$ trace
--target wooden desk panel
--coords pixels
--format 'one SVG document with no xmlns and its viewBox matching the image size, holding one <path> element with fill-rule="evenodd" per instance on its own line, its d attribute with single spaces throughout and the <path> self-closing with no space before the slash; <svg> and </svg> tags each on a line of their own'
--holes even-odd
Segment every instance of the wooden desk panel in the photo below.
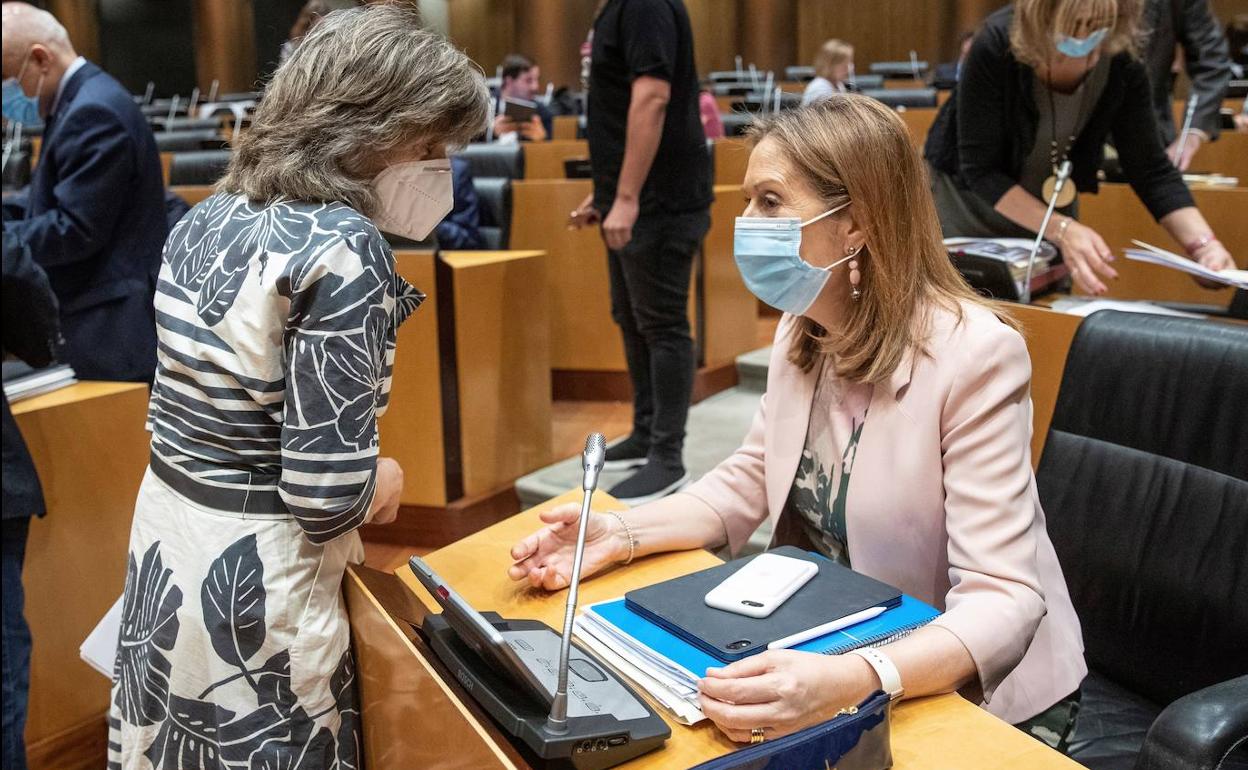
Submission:
<svg viewBox="0 0 1248 770">
<path fill-rule="evenodd" d="M 750 146 L 745 139 L 738 137 L 725 137 L 714 140 L 713 156 L 714 160 L 713 181 L 715 185 L 742 185 L 747 168 L 750 154 Z"/>
<path fill-rule="evenodd" d="M 898 113 L 910 133 L 912 142 L 917 149 L 922 151 L 928 133 L 939 111 L 938 108 L 912 108 L 899 111 Z"/>
<path fill-rule="evenodd" d="M 171 165 L 172 165 L 173 152 L 159 152 L 163 181 L 166 187 L 169 187 Z"/>
<path fill-rule="evenodd" d="M 1033 407 L 1031 453 L 1033 468 L 1037 467 L 1043 450 L 1054 411 L 1067 358 L 1073 338 L 1082 320 L 1081 316 L 1072 315 L 1037 306 L 1011 305 L 1010 311 L 1023 327 L 1022 331 L 1026 341 L 1032 367 L 1031 398 Z"/>
<path fill-rule="evenodd" d="M 124 586 L 129 534 L 137 492 L 148 463 L 150 437 L 144 428 L 148 398 L 147 387 L 136 383 L 85 382 L 13 405 L 18 426 L 32 454 L 43 488 L 49 515 L 30 524 L 23 578 L 26 594 L 25 610 L 34 641 L 31 662 L 30 698 L 26 737 L 31 768 L 64 768 L 78 765 L 65 752 L 98 743 L 95 767 L 102 761 L 110 682 L 79 658 L 79 645 L 118 598 Z"/>
<path fill-rule="evenodd" d="M 1164 229 L 1157 225 L 1130 188 L 1124 184 L 1101 184 L 1099 194 L 1080 196 L 1080 220 L 1101 234 L 1115 254 L 1114 268 L 1120 274 L 1118 280 L 1109 282 L 1109 298 L 1134 299 L 1228 305 L 1233 293 L 1232 289 L 1206 290 L 1196 285 L 1186 274 L 1167 268 L 1131 261 L 1122 256 L 1122 250 L 1130 245 L 1133 238 L 1182 254 L 1182 246 L 1171 239 Z M 1215 189 L 1192 189 L 1196 205 L 1242 269 L 1248 263 L 1248 188 Z"/>
<path fill-rule="evenodd" d="M 440 376 L 438 310 L 438 299 L 436 295 L 434 254 L 430 251 L 401 249 L 395 251 L 397 271 L 407 281 L 426 293 L 427 298 L 418 310 L 399 328 L 389 407 L 379 423 L 380 452 L 397 460 L 404 471 L 404 487 L 401 499 L 402 505 L 440 507 L 447 505 L 445 470 L 445 444 Z"/>
<path fill-rule="evenodd" d="M 593 188 L 590 180 L 524 180 L 513 182 L 513 205 L 511 244 L 513 248 L 544 250 L 547 254 L 548 298 L 550 333 L 550 364 L 553 369 L 604 371 L 621 371 L 625 368 L 622 344 L 619 333 L 610 315 L 609 284 L 606 251 L 597 227 L 569 230 L 566 226 L 567 214 L 578 206 Z"/>
<path fill-rule="evenodd" d="M 565 179 L 564 161 L 568 159 L 589 157 L 588 144 L 586 140 L 574 139 L 568 140 L 554 140 L 543 142 L 528 142 L 522 143 L 524 154 L 526 180 L 556 179 L 561 180 Z"/>
<path fill-rule="evenodd" d="M 463 494 L 469 497 L 489 492 L 551 462 L 551 400 L 549 323 L 546 254 L 542 251 L 443 252 L 439 269 L 449 269 L 453 298 L 459 425 L 463 472 Z M 447 282 L 439 280 L 440 291 Z"/>
<path fill-rule="evenodd" d="M 979 768 L 1079 768 L 1077 764 L 958 696 L 951 694 L 903 702 L 893 709 L 892 745 L 895 768 L 957 767 L 972 770 Z M 511 544 L 540 526 L 536 513 L 555 504 L 580 500 L 580 492 L 570 492 L 531 510 L 521 513 L 425 557 L 427 562 L 478 610 L 492 610 L 511 618 L 535 618 L 560 629 L 566 595 L 531 590 L 509 580 L 505 573 Z M 652 556 L 588 581 L 581 586 L 580 606 L 622 596 L 626 591 L 718 564 L 718 560 L 706 551 L 696 550 Z M 673 734 L 666 747 L 621 766 L 632 769 L 687 767 L 736 749 L 709 721 L 690 728 L 669 721 Z M 405 567 L 395 573 L 430 609 L 437 606 Z M 413 724 L 409 741 L 423 741 L 422 733 L 438 729 L 438 724 Z M 594 508 L 623 507 L 603 494 L 595 495 Z M 375 692 L 370 699 L 392 697 L 389 693 Z"/>
<path fill-rule="evenodd" d="M 1190 170 L 1194 173 L 1216 173 L 1237 178 L 1239 187 L 1248 187 L 1248 134 L 1240 134 L 1224 130 L 1217 141 L 1204 144 L 1193 160 Z"/>
<path fill-rule="evenodd" d="M 706 367 L 712 367 L 732 363 L 737 356 L 757 348 L 758 301 L 746 287 L 737 268 L 733 252 L 733 235 L 735 218 L 741 214 L 744 206 L 739 185 L 716 185 L 714 189 L 715 199 L 711 208 L 711 226 L 704 243 L 702 269 L 702 306 L 705 332 L 702 348 Z M 718 160 L 720 147 L 716 146 L 716 156 Z"/>
<path fill-rule="evenodd" d="M 555 115 L 552 120 L 552 135 L 550 138 L 557 141 L 576 140 L 578 131 L 579 121 L 579 117 L 575 115 Z"/>
<path fill-rule="evenodd" d="M 167 187 L 170 191 L 176 194 L 193 207 L 214 193 L 216 188 L 212 185 L 177 185 Z"/>
</svg>

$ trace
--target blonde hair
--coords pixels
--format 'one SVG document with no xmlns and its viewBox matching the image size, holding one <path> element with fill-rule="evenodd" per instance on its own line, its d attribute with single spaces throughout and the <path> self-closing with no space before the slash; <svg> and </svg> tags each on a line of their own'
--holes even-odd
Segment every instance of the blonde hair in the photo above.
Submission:
<svg viewBox="0 0 1248 770">
<path fill-rule="evenodd" d="M 815 55 L 814 66 L 816 76 L 826 79 L 831 81 L 833 68 L 852 59 L 854 48 L 848 43 L 839 39 L 829 39 L 823 44 Z"/>
<path fill-rule="evenodd" d="M 1142 3 L 1138 0 L 1018 0 L 1014 4 L 1010 35 L 1011 50 L 1017 60 L 1036 69 L 1043 67 L 1056 54 L 1055 43 L 1057 36 L 1064 35 L 1083 37 L 1092 31 L 1104 27 L 1110 28 L 1105 44 L 1105 52 L 1111 56 L 1124 51 L 1137 55 L 1139 50 Z M 1090 20 L 1089 24 L 1080 27 L 1080 20 Z"/>
<path fill-rule="evenodd" d="M 767 116 L 752 126 L 748 134 L 755 145 L 766 138 L 774 143 L 816 192 L 828 209 L 851 201 L 854 220 L 865 231 L 865 244 L 857 259 L 861 267 L 861 299 L 848 305 L 844 327 L 836 331 L 826 330 L 807 317 L 799 317 L 791 339 L 789 360 L 806 372 L 828 355 L 838 375 L 855 381 L 876 383 L 888 379 L 910 349 L 923 349 L 927 309 L 937 303 L 962 318 L 962 302 L 987 306 L 1007 323 L 1014 324 L 1002 307 L 974 293 L 953 266 L 942 242 L 940 226 L 923 165 L 904 124 L 893 110 L 874 99 L 854 94 L 836 95 L 820 103 Z"/>
<path fill-rule="evenodd" d="M 420 27 L 417 13 L 394 3 L 331 12 L 307 34 L 288 60 L 278 68 L 253 116 L 251 128 L 240 136 L 218 190 L 246 195 L 250 200 L 270 203 L 281 198 L 314 202 L 341 201 L 369 217 L 376 211 L 378 200 L 371 183 L 386 153 L 424 141 L 454 146 L 464 144 L 484 130 L 490 100 L 480 68 L 442 37 Z"/>
</svg>

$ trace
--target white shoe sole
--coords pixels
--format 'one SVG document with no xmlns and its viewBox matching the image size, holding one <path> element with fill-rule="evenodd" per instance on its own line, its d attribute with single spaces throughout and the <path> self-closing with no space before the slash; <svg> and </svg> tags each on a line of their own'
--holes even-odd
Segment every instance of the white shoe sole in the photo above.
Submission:
<svg viewBox="0 0 1248 770">
<path fill-rule="evenodd" d="M 637 458 L 609 461 L 604 462 L 603 469 L 609 471 L 618 471 L 629 470 L 640 467 L 646 464 L 647 458 Z"/>
<path fill-rule="evenodd" d="M 653 502 L 676 492 L 690 483 L 690 475 L 686 472 L 680 479 L 657 491 L 648 495 L 630 498 L 615 498 L 620 501 L 631 507 L 635 507 Z"/>
</svg>

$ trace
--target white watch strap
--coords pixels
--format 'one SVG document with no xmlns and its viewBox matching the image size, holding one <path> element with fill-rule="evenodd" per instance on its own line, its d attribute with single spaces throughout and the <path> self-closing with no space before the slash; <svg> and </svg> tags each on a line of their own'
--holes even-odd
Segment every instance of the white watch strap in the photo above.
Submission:
<svg viewBox="0 0 1248 770">
<path fill-rule="evenodd" d="M 891 700 L 895 701 L 901 698 L 904 692 L 899 671 L 889 657 L 878 649 L 865 647 L 852 650 L 851 653 L 860 656 L 873 668 L 881 682 L 882 689 L 889 694 Z"/>
</svg>

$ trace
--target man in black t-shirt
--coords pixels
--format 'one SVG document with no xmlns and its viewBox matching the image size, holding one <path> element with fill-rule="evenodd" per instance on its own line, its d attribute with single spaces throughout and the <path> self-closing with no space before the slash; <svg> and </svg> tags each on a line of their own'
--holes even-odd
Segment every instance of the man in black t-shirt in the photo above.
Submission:
<svg viewBox="0 0 1248 770">
<path fill-rule="evenodd" d="M 698 110 L 699 91 L 689 16 L 681 0 L 608 0 L 602 4 L 592 29 L 587 128 L 595 192 L 570 217 L 573 227 L 600 221 L 608 250 L 613 317 L 621 329 L 634 396 L 633 434 L 607 450 L 608 468 L 637 467 L 637 472 L 609 490 L 612 495 L 634 505 L 674 492 L 688 480 L 681 456 L 695 365 L 687 308 L 693 258 L 709 226 L 709 207 L 712 200 L 710 162 Z"/>
</svg>

